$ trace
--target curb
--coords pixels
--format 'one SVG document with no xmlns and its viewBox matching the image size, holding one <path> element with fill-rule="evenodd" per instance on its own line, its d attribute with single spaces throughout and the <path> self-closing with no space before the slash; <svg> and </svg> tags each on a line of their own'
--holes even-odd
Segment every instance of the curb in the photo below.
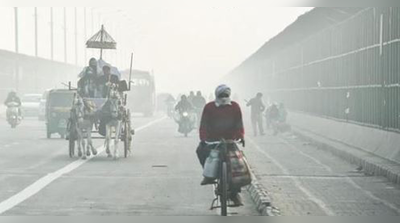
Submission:
<svg viewBox="0 0 400 223">
<path fill-rule="evenodd" d="M 268 194 L 264 188 L 262 184 L 259 183 L 254 174 L 252 170 L 251 169 L 252 175 L 252 184 L 247 187 L 247 191 L 249 192 L 251 197 L 253 201 L 256 205 L 257 211 L 263 216 L 276 216 L 273 212 L 273 208 L 271 204 L 271 200 Z"/>
<path fill-rule="evenodd" d="M 293 133 L 300 137 L 309 141 L 318 146 L 318 148 L 322 149 L 331 153 L 345 160 L 350 163 L 354 164 L 360 167 L 363 172 L 368 175 L 381 176 L 387 178 L 391 182 L 397 185 L 400 185 L 400 164 L 380 157 L 371 153 L 365 152 L 360 149 L 316 135 L 313 133 L 307 133 L 298 128 L 294 128 Z M 323 141 L 329 141 L 328 143 Z M 322 139 L 315 139 L 320 138 Z"/>
</svg>

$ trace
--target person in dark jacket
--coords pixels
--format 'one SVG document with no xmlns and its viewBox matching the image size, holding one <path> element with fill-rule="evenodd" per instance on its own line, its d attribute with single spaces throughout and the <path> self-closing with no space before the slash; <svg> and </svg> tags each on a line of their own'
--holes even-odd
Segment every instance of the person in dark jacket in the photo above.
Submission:
<svg viewBox="0 0 400 223">
<path fill-rule="evenodd" d="M 9 107 L 9 103 L 13 103 L 12 102 L 16 103 L 16 104 L 18 108 L 18 115 L 21 116 L 21 101 L 16 92 L 14 91 L 10 91 L 4 103 L 5 106 Z"/>
<path fill-rule="evenodd" d="M 206 104 L 206 100 L 202 95 L 201 91 L 198 91 L 192 101 L 192 104 L 196 110 L 201 110 L 201 112 Z"/>
<path fill-rule="evenodd" d="M 202 115 L 199 133 L 200 139 L 200 144 L 196 151 L 201 165 L 204 167 L 205 162 L 210 153 L 210 148 L 206 147 L 206 142 L 218 141 L 222 139 L 229 140 L 240 140 L 244 143 L 244 129 L 241 109 L 238 103 L 231 101 L 230 97 L 231 93 L 231 89 L 225 85 L 221 85 L 215 90 L 216 100 L 207 104 L 204 108 Z M 233 201 L 235 206 L 239 206 L 243 205 L 240 195 L 240 188 L 231 188 L 231 195 L 230 199 Z M 214 181 L 205 177 L 200 185 L 205 185 L 214 183 Z"/>
<path fill-rule="evenodd" d="M 188 114 L 190 122 L 190 127 L 192 130 L 194 126 L 193 126 L 194 124 L 192 120 L 192 114 L 194 109 L 192 104 L 189 101 L 187 96 L 182 94 L 181 99 L 175 107 L 175 110 L 178 111 L 179 115 L 179 119 L 176 120 L 179 125 L 178 132 L 184 133 L 183 129 L 185 122 L 183 121 L 188 119 L 183 119 L 185 111 Z"/>
<path fill-rule="evenodd" d="M 263 93 L 257 93 L 256 97 L 252 98 L 246 105 L 251 107 L 251 120 L 253 128 L 254 135 L 257 136 L 257 128 L 258 128 L 260 135 L 264 135 L 263 120 L 262 113 L 264 112 L 265 108 L 265 106 L 262 100 L 263 95 L 261 94 Z"/>
<path fill-rule="evenodd" d="M 193 110 L 193 106 L 189 101 L 186 95 L 182 95 L 181 98 L 181 99 L 175 107 L 175 110 L 179 112 L 179 114 L 182 114 L 184 112 L 189 112 Z"/>
<path fill-rule="evenodd" d="M 11 93 L 10 91 L 4 103 L 7 107 L 8 103 L 14 102 L 18 104 L 18 106 L 21 106 L 21 101 L 16 92 L 15 91 L 11 91 Z"/>
<path fill-rule="evenodd" d="M 278 133 L 277 130 L 276 126 L 279 121 L 280 117 L 280 113 L 278 107 L 274 102 L 267 110 L 266 113 L 267 126 L 272 126 L 273 132 L 275 136 Z"/>
<path fill-rule="evenodd" d="M 85 67 L 83 71 L 82 71 L 80 75 L 80 79 L 78 81 L 78 94 L 82 97 L 88 97 L 93 98 L 95 97 L 98 90 L 97 87 L 97 79 L 98 71 L 97 67 L 98 67 L 97 61 L 95 58 L 91 58 L 89 62 L 89 66 Z"/>
<path fill-rule="evenodd" d="M 111 74 L 111 70 L 110 66 L 106 65 L 101 69 L 103 70 L 102 74 L 97 80 L 98 89 L 101 93 L 103 98 L 106 98 L 108 94 L 109 90 L 109 85 L 112 84 L 119 84 L 119 79 L 117 75 L 115 75 Z"/>
<path fill-rule="evenodd" d="M 200 118 L 205 105 L 207 104 L 206 100 L 202 95 L 201 91 L 198 91 L 193 99 L 193 102 L 192 102 L 196 115 L 197 124 L 198 126 L 200 122 Z"/>
</svg>

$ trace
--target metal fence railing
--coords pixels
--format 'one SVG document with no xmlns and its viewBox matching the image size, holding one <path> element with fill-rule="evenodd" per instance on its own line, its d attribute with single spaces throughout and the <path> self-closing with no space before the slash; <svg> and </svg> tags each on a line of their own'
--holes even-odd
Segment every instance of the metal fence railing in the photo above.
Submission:
<svg viewBox="0 0 400 223">
<path fill-rule="evenodd" d="M 273 68 L 272 78 L 268 81 L 269 93 L 275 100 L 282 101 L 291 109 L 351 122 L 393 130 L 400 130 L 400 107 L 399 103 L 400 85 L 400 8 L 396 7 L 388 8 L 367 8 L 350 18 L 340 23 L 311 36 L 300 43 L 296 43 L 284 49 L 269 62 Z"/>
</svg>

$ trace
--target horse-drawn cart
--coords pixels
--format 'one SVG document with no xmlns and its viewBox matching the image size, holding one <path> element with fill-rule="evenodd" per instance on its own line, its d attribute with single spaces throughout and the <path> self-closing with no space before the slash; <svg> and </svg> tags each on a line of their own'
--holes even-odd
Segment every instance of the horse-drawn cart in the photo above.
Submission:
<svg viewBox="0 0 400 223">
<path fill-rule="evenodd" d="M 77 94 L 76 95 L 71 111 L 67 126 L 69 146 L 69 154 L 71 158 L 75 155 L 76 145 L 78 148 L 78 156 L 82 156 L 85 158 L 92 154 L 96 155 L 98 153 L 92 144 L 92 134 L 97 134 L 106 140 L 105 145 L 106 152 L 110 155 L 109 147 L 110 140 L 115 139 L 114 147 L 115 151 L 118 149 L 118 141 L 121 140 L 124 145 L 124 157 L 127 157 L 131 151 L 132 138 L 131 115 L 129 109 L 126 109 L 126 97 L 120 98 L 119 96 L 103 98 L 84 98 Z M 112 93 L 116 96 L 119 92 Z"/>
<path fill-rule="evenodd" d="M 127 82 L 121 79 L 121 76 L 117 68 L 112 66 L 101 59 L 99 60 L 91 59 L 89 66 L 84 68 L 79 77 L 78 85 L 67 126 L 67 138 L 69 142 L 69 157 L 75 157 L 76 146 L 78 149 L 78 156 L 84 159 L 92 154 L 96 155 L 98 151 L 92 146 L 92 133 L 98 133 L 105 141 L 104 146 L 109 157 L 118 157 L 118 141 L 124 142 L 124 157 L 127 157 L 131 150 L 132 137 L 133 131 L 131 125 L 131 115 L 129 109 L 126 108 L 127 96 L 124 92 L 129 90 Z M 115 49 L 116 43 L 103 28 L 91 38 L 87 43 L 88 48 L 101 48 L 101 54 L 103 49 Z M 114 155 L 110 151 L 110 142 L 114 139 Z"/>
</svg>

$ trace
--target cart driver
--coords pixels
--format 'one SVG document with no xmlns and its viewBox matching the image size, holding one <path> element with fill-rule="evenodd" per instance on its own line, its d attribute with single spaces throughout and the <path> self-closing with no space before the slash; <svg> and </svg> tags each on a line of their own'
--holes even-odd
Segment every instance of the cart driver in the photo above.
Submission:
<svg viewBox="0 0 400 223">
<path fill-rule="evenodd" d="M 93 98 L 96 96 L 97 92 L 96 84 L 97 72 L 97 61 L 95 58 L 91 58 L 89 62 L 89 66 L 85 68 L 83 72 L 81 73 L 81 77 L 78 82 L 78 92 L 81 97 L 86 97 Z"/>
<path fill-rule="evenodd" d="M 113 75 L 111 72 L 111 67 L 107 65 L 106 65 L 102 67 L 103 72 L 103 76 L 102 74 L 98 79 L 98 88 L 101 93 L 103 98 L 107 97 L 108 92 L 110 84 L 114 84 L 118 85 L 119 83 L 119 79 L 117 75 Z"/>
</svg>

